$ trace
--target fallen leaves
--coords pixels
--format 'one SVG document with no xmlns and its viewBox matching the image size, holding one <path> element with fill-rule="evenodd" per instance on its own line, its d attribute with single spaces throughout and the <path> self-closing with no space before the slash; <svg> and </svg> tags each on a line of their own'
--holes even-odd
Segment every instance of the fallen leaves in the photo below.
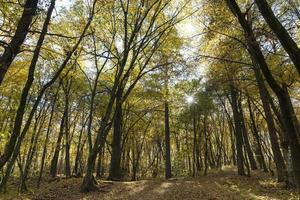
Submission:
<svg viewBox="0 0 300 200">
<path fill-rule="evenodd" d="M 196 199 L 207 200 L 253 200 L 288 200 L 286 199 L 294 200 L 298 199 L 294 190 L 287 190 L 282 185 L 277 183 L 274 179 L 267 174 L 257 171 L 253 172 L 251 177 L 238 176 L 234 171 L 226 171 L 224 172 L 215 173 L 204 177 L 190 178 L 179 178 L 168 180 L 147 180 L 132 182 L 122 182 L 100 181 L 98 188 L 100 190 L 87 194 L 83 194 L 79 192 L 80 185 L 82 180 L 77 178 L 67 179 L 63 179 L 58 182 L 53 182 L 45 185 L 34 195 L 26 199 L 35 200 L 94 200 L 98 199 L 105 200 L 180 200 L 187 199 L 192 200 Z"/>
</svg>

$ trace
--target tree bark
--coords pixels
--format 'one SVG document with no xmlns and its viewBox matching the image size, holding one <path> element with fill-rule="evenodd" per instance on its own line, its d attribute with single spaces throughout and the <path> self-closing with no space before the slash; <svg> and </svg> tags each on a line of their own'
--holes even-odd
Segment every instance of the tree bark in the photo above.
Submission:
<svg viewBox="0 0 300 200">
<path fill-rule="evenodd" d="M 249 140 L 247 128 L 246 128 L 244 116 L 242 107 L 241 103 L 241 99 L 240 98 L 238 103 L 239 109 L 239 113 L 241 121 L 241 124 L 243 132 L 243 137 L 245 146 L 249 160 L 251 169 L 254 170 L 258 169 L 257 168 L 257 165 L 255 160 L 254 157 Z"/>
<path fill-rule="evenodd" d="M 287 91 L 282 88 L 276 81 L 273 76 L 266 62 L 263 54 L 253 32 L 252 28 L 246 19 L 244 14 L 241 11 L 237 3 L 233 0 L 227 0 L 228 5 L 233 13 L 237 18 L 245 33 L 245 36 L 248 48 L 248 51 L 251 56 L 259 66 L 266 79 L 266 80 L 276 95 L 279 101 L 279 104 L 284 122 L 286 127 L 286 135 L 291 149 L 291 153 L 293 169 L 295 180 L 297 187 L 299 195 L 300 193 L 300 146 L 297 134 L 297 129 L 298 125 L 295 125 L 295 118 L 293 109 L 290 97 Z"/>
<path fill-rule="evenodd" d="M 64 133 L 64 129 L 66 117 L 66 108 L 65 110 L 62 117 L 61 121 L 60 128 L 57 139 L 56 146 L 55 148 L 53 157 L 51 161 L 50 172 L 50 176 L 51 174 L 52 178 L 56 177 L 57 173 L 57 167 L 58 163 L 59 155 L 61 148 L 61 143 Z"/>
<path fill-rule="evenodd" d="M 261 145 L 261 143 L 259 135 L 259 131 L 258 131 L 254 116 L 250 100 L 249 101 L 249 97 L 247 100 L 249 113 L 251 122 L 252 131 L 254 138 L 256 142 L 256 157 L 260 166 L 261 170 L 262 168 L 264 172 L 268 172 L 264 157 Z"/>
<path fill-rule="evenodd" d="M 65 115 L 64 125 L 65 141 L 65 174 L 67 178 L 71 177 L 71 173 L 70 154 L 70 147 L 71 143 L 69 121 L 69 102 L 70 94 L 72 83 L 72 79 L 67 81 L 67 83 L 64 93 L 65 91 L 65 111 L 63 112 L 67 113 Z"/>
<path fill-rule="evenodd" d="M 92 191 L 96 189 L 96 182 L 93 173 L 97 156 L 97 155 L 101 148 L 103 148 L 105 143 L 106 139 L 108 133 L 111 128 L 111 126 L 109 123 L 110 116 L 112 112 L 113 106 L 115 101 L 115 97 L 114 93 L 116 89 L 117 85 L 116 81 L 113 88 L 113 92 L 110 98 L 108 105 L 106 109 L 105 114 L 101 121 L 99 130 L 94 143 L 93 147 L 89 148 L 89 153 L 87 163 L 87 167 L 85 176 L 81 185 L 81 192 L 86 193 Z"/>
<path fill-rule="evenodd" d="M 98 155 L 98 159 L 96 171 L 96 178 L 101 178 L 102 176 L 103 161 L 104 157 L 103 159 L 103 155 L 102 151 L 104 150 L 103 148 L 99 151 Z"/>
<path fill-rule="evenodd" d="M 299 74 L 300 74 L 300 50 L 297 44 L 289 34 L 288 32 L 282 24 L 277 18 L 266 0 L 255 0 L 255 2 L 259 9 L 262 15 L 269 26 L 275 34 L 279 40 L 281 44 L 288 54 L 290 58 L 294 64 Z"/>
<path fill-rule="evenodd" d="M 82 128 L 81 128 L 78 140 L 78 142 L 76 150 L 75 162 L 73 170 L 73 175 L 76 177 L 82 177 L 83 173 L 83 171 L 81 167 L 81 162 L 83 153 L 83 149 L 85 145 L 86 141 L 86 139 L 82 141 L 82 138 L 86 123 L 87 123 L 87 120 L 83 119 L 86 117 L 84 116 L 83 115 L 81 125 L 82 123 Z"/>
<path fill-rule="evenodd" d="M 13 153 L 17 140 L 20 134 L 24 115 L 26 107 L 28 95 L 34 80 L 34 74 L 36 66 L 44 39 L 48 30 L 48 26 L 50 22 L 52 13 L 54 9 L 55 5 L 55 0 L 52 0 L 47 12 L 47 15 L 43 25 L 42 31 L 39 38 L 36 46 L 34 52 L 31 62 L 30 66 L 29 67 L 27 80 L 23 89 L 21 97 L 15 118 L 13 131 L 8 142 L 5 147 L 4 153 L 0 156 L 0 169 L 2 169 L 5 164 L 9 159 Z M 0 78 L 0 84 L 1 82 L 1 76 Z"/>
<path fill-rule="evenodd" d="M 208 152 L 208 142 L 209 142 L 207 130 L 207 123 L 206 125 L 207 116 L 205 115 L 203 120 L 203 124 L 204 130 L 203 128 L 204 136 L 205 145 L 204 158 L 204 174 L 202 175 L 206 176 L 207 175 L 208 167 L 208 161 L 209 157 Z"/>
<path fill-rule="evenodd" d="M 169 105 L 167 101 L 166 101 L 164 105 L 165 105 L 165 154 L 166 152 L 165 159 L 165 178 L 168 179 L 172 177 L 171 168 L 171 163 L 170 146 L 170 134 L 169 117 Z"/>
<path fill-rule="evenodd" d="M 26 162 L 21 176 L 20 184 L 19 188 L 21 193 L 23 193 L 27 191 L 27 187 L 26 182 L 28 178 L 28 174 L 29 174 L 32 163 L 32 161 L 37 151 L 36 151 L 38 143 L 38 140 L 40 136 L 42 128 L 46 119 L 46 114 L 48 110 L 48 108 L 47 108 L 42 115 L 44 116 L 38 116 L 38 118 L 36 120 L 36 125 L 35 125 L 29 150 L 28 150 Z M 39 120 L 39 128 L 37 125 Z M 46 103 L 46 100 L 43 106 L 44 107 Z M 40 118 L 42 119 L 39 119 Z"/>
<path fill-rule="evenodd" d="M 22 15 L 18 23 L 16 31 L 10 43 L 4 45 L 5 49 L 3 54 L 0 57 L 0 85 L 1 85 L 5 76 L 5 75 L 16 56 L 19 53 L 21 45 L 23 44 L 26 37 L 29 31 L 29 28 L 32 22 L 32 20 L 37 10 L 38 0 L 27 0 L 25 3 Z"/>
<path fill-rule="evenodd" d="M 47 153 L 47 145 L 49 140 L 49 136 L 52 129 L 52 122 L 55 109 L 56 105 L 57 97 L 58 97 L 59 87 L 58 87 L 57 91 L 54 97 L 51 108 L 51 112 L 48 125 L 47 132 L 45 137 L 45 141 L 44 143 L 42 155 L 39 174 L 37 185 L 37 187 L 39 187 L 41 182 L 44 168 L 46 155 Z"/>
<path fill-rule="evenodd" d="M 115 114 L 113 134 L 113 139 L 111 147 L 112 147 L 112 152 L 110 168 L 109 176 L 109 180 L 113 180 L 118 181 L 116 180 L 121 180 L 122 176 L 121 169 L 121 160 L 122 148 L 121 144 L 122 140 L 122 122 L 123 118 L 122 111 L 122 91 L 120 88 L 117 93 L 116 100 Z"/>
<path fill-rule="evenodd" d="M 236 147 L 236 152 L 237 150 L 236 156 L 238 172 L 239 175 L 245 175 L 244 163 L 243 146 L 243 132 L 242 130 L 240 118 L 238 110 L 237 96 L 237 92 L 233 85 L 230 86 L 231 98 L 231 104 L 233 112 L 233 115 L 235 127 L 235 131 Z"/>
<path fill-rule="evenodd" d="M 278 182 L 282 182 L 286 180 L 286 167 L 280 148 L 276 131 L 275 124 L 273 118 L 268 96 L 270 95 L 267 89 L 262 76 L 259 67 L 254 64 L 253 68 L 258 86 L 259 91 L 262 104 L 265 115 L 268 128 L 269 138 L 270 138 L 272 153 L 273 151 L 275 166 L 276 164 L 277 178 Z"/>
</svg>

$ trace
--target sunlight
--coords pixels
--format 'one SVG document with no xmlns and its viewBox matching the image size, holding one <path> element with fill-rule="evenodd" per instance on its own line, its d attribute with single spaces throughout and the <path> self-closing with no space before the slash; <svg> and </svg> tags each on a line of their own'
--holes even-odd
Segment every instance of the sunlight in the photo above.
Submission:
<svg viewBox="0 0 300 200">
<path fill-rule="evenodd" d="M 194 97 L 190 95 L 187 95 L 186 98 L 187 105 L 188 103 L 189 105 L 195 102 Z"/>
<path fill-rule="evenodd" d="M 270 200 L 299 199 L 300 184 L 288 184 L 291 178 L 292 183 L 300 183 L 300 173 L 285 174 L 299 170 L 296 165 L 289 166 L 290 160 L 300 163 L 297 133 L 299 124 L 297 120 L 300 116 L 300 28 L 300 0 L 256 0 L 248 1 L 230 0 L 224 1 L 208 0 L 6 0 L 0 0 L 0 178 L 0 199 L 82 199 L 144 199 L 148 200 L 165 199 L 179 200 L 240 199 Z M 295 152 L 281 151 L 282 146 L 279 139 L 295 142 Z"/>
</svg>

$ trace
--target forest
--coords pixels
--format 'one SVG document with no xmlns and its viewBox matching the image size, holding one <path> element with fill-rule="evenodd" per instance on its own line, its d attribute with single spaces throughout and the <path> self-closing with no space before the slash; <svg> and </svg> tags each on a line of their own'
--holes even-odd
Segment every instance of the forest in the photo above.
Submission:
<svg viewBox="0 0 300 200">
<path fill-rule="evenodd" d="M 300 199 L 300 0 L 0 0 L 0 199 L 35 200 L 65 199 L 100 200 L 137 199 L 145 200 L 220 199 L 276 199 Z"/>
</svg>

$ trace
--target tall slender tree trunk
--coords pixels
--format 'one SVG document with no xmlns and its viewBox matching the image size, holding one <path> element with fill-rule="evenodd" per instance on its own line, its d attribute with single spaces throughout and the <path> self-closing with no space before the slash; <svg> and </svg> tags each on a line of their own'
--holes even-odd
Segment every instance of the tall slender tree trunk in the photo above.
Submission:
<svg viewBox="0 0 300 200">
<path fill-rule="evenodd" d="M 300 74 L 300 49 L 297 44 L 289 34 L 287 30 L 285 28 L 277 18 L 266 0 L 255 0 L 255 2 L 262 15 L 269 26 L 275 34 L 279 40 L 281 44 L 288 54 L 290 58 L 294 64 L 299 74 Z"/>
<path fill-rule="evenodd" d="M 136 157 L 136 149 L 138 149 L 133 146 L 132 151 L 132 159 L 133 157 L 132 162 L 132 176 L 131 180 L 134 181 L 138 180 L 137 179 L 137 166 L 136 162 L 137 164 Z"/>
<path fill-rule="evenodd" d="M 117 94 L 116 101 L 115 116 L 113 128 L 113 139 L 111 147 L 112 147 L 112 152 L 110 168 L 109 175 L 109 179 L 112 180 L 121 180 L 122 176 L 121 169 L 121 163 L 122 145 L 121 147 L 122 139 L 122 92 L 120 89 Z"/>
<path fill-rule="evenodd" d="M 5 75 L 9 68 L 11 64 L 19 52 L 22 44 L 23 44 L 26 37 L 29 31 L 29 28 L 32 22 L 33 17 L 36 13 L 38 5 L 38 0 L 26 0 L 23 11 L 22 15 L 18 23 L 16 31 L 10 43 L 8 44 L 4 44 L 5 49 L 3 54 L 0 57 L 0 85 L 1 85 L 5 76 Z"/>
<path fill-rule="evenodd" d="M 47 153 L 47 147 L 49 140 L 49 136 L 52 129 L 52 122 L 55 109 L 56 105 L 56 103 L 59 91 L 59 86 L 57 90 L 57 91 L 54 97 L 51 108 L 51 112 L 50 116 L 47 130 L 45 138 L 45 143 L 44 141 L 42 156 L 41 161 L 39 174 L 38 178 L 37 187 L 39 187 L 41 182 L 44 168 L 46 155 Z"/>
<path fill-rule="evenodd" d="M 102 176 L 103 159 L 103 155 L 102 157 L 103 153 L 101 152 L 105 149 L 102 148 L 99 152 L 98 155 L 98 159 L 96 171 L 96 176 L 97 178 L 101 178 Z"/>
<path fill-rule="evenodd" d="M 115 96 L 113 95 L 112 95 L 109 102 L 104 116 L 101 121 L 99 130 L 95 140 L 95 142 L 92 148 L 89 148 L 89 154 L 87 162 L 86 175 L 85 173 L 81 187 L 81 192 L 85 192 L 84 193 L 95 190 L 96 188 L 96 182 L 93 173 L 95 166 L 97 155 L 101 148 L 103 148 L 106 140 L 107 135 L 111 127 L 108 123 L 108 122 L 110 118 L 115 100 Z"/>
<path fill-rule="evenodd" d="M 83 148 L 86 142 L 86 140 L 82 140 L 82 138 L 85 127 L 87 120 L 84 119 L 84 115 L 83 117 L 82 122 L 82 128 L 81 128 L 78 140 L 78 142 L 76 150 L 75 162 L 73 170 L 73 173 L 75 177 L 82 177 L 83 173 L 82 169 L 81 168 L 81 163 L 83 152 Z"/>
<path fill-rule="evenodd" d="M 192 110 L 193 126 L 193 176 L 197 176 L 196 175 L 200 170 L 200 164 L 199 157 L 200 157 L 199 153 L 198 142 L 197 131 L 196 114 L 194 110 Z"/>
<path fill-rule="evenodd" d="M 255 160 L 254 157 L 249 140 L 247 128 L 246 128 L 244 116 L 242 107 L 241 103 L 241 99 L 240 98 L 238 103 L 239 109 L 239 113 L 241 121 L 241 124 L 243 132 L 243 137 L 245 146 L 249 160 L 251 169 L 254 170 L 258 169 L 257 168 L 257 165 Z"/>
<path fill-rule="evenodd" d="M 169 105 L 167 101 L 166 101 L 164 105 L 165 107 L 165 155 L 165 178 L 168 179 L 172 177 L 171 168 L 171 163 L 170 146 L 170 134 L 169 117 Z"/>
<path fill-rule="evenodd" d="M 197 125 L 196 113 L 195 111 L 191 111 L 194 113 L 192 113 L 193 117 L 193 124 L 194 140 L 195 156 L 196 171 L 199 172 L 201 167 L 199 158 L 200 158 L 201 154 L 200 156 L 200 137 L 198 136 Z"/>
<path fill-rule="evenodd" d="M 16 144 L 15 149 L 7 165 L 6 166 L 4 177 L 2 178 L 0 186 L 0 191 L 6 191 L 6 187 L 8 180 L 10 176 L 13 171 L 14 166 L 16 161 L 20 155 L 20 153 L 19 153 L 22 143 L 23 140 L 25 136 L 25 132 L 23 130 L 22 133 L 18 139 Z M 23 173 L 23 167 L 18 163 L 20 167 L 20 173 Z M 38 114 L 39 115 L 41 114 L 42 110 L 40 110 Z"/>
<path fill-rule="evenodd" d="M 262 103 L 264 112 L 265 113 L 269 136 L 271 144 L 271 148 L 274 156 L 274 161 L 276 166 L 277 176 L 277 180 L 280 182 L 286 181 L 286 167 L 280 148 L 276 131 L 275 124 L 273 118 L 268 96 L 270 95 L 267 89 L 260 71 L 258 67 L 259 66 L 254 65 L 253 69 L 254 71 Z"/>
<path fill-rule="evenodd" d="M 299 140 L 297 134 L 297 129 L 298 125 L 295 125 L 295 119 L 293 108 L 290 97 L 287 91 L 281 87 L 276 81 L 273 76 L 265 60 L 264 56 L 256 39 L 251 26 L 246 19 L 244 14 L 241 11 L 238 5 L 235 0 L 227 0 L 228 5 L 232 12 L 238 19 L 240 24 L 244 30 L 248 48 L 248 51 L 251 56 L 259 66 L 268 83 L 278 98 L 279 104 L 286 129 L 285 133 L 288 140 L 289 145 L 290 145 L 292 161 L 293 169 L 295 180 L 297 187 L 299 195 L 300 193 L 300 147 Z"/>
<path fill-rule="evenodd" d="M 65 122 L 64 126 L 65 138 L 65 174 L 67 178 L 71 177 L 71 171 L 70 156 L 70 152 L 71 140 L 70 136 L 69 119 L 69 99 L 70 97 L 71 81 L 70 84 L 67 89 L 65 96 Z"/>
<path fill-rule="evenodd" d="M 57 139 L 56 146 L 55 148 L 53 157 L 51 161 L 50 172 L 50 174 L 53 178 L 56 177 L 57 173 L 57 167 L 58 163 L 59 155 L 61 148 L 61 144 L 64 133 L 64 128 L 66 116 L 66 108 L 65 110 L 62 117 L 61 121 L 60 128 Z"/>
<path fill-rule="evenodd" d="M 32 136 L 31 144 L 28 152 L 26 162 L 24 167 L 23 172 L 21 176 L 20 184 L 19 188 L 21 193 L 25 192 L 29 189 L 27 189 L 26 180 L 27 182 L 29 172 L 32 165 L 34 156 L 38 157 L 37 153 L 36 149 L 37 149 L 38 142 L 43 126 L 46 119 L 46 114 L 48 110 L 48 108 L 44 111 L 43 116 L 39 117 L 40 119 L 36 119 L 37 122 L 39 120 L 39 127 L 36 126 L 34 129 L 35 129 L 34 133 Z M 43 108 L 45 105 L 44 103 L 44 105 Z"/>
<path fill-rule="evenodd" d="M 234 122 L 235 126 L 235 130 L 236 148 L 237 153 L 236 156 L 238 172 L 239 175 L 245 175 L 244 163 L 243 146 L 243 130 L 242 130 L 240 118 L 238 109 L 237 96 L 237 92 L 233 85 L 230 86 L 231 98 L 231 102 L 233 113 Z"/>
<path fill-rule="evenodd" d="M 0 169 L 4 168 L 3 167 L 10 158 L 12 155 L 16 145 L 18 137 L 20 136 L 21 132 L 22 125 L 27 103 L 27 99 L 32 85 L 34 80 L 34 76 L 36 65 L 38 61 L 41 48 L 43 44 L 46 34 L 48 30 L 48 26 L 50 22 L 52 13 L 54 9 L 55 5 L 55 0 L 52 0 L 47 12 L 47 15 L 43 25 L 42 31 L 40 35 L 36 46 L 33 55 L 29 68 L 26 82 L 24 87 L 22 90 L 21 98 L 19 104 L 15 118 L 13 130 L 8 142 L 7 142 L 5 147 L 4 152 L 0 157 Z M 33 8 L 29 8 L 30 11 Z M 0 78 L 0 84 L 1 82 L 1 76 Z M 30 2 L 32 1 L 28 1 L 26 2 Z M 38 3 L 36 2 L 34 1 L 34 3 Z"/>
<path fill-rule="evenodd" d="M 236 144 L 235 137 L 235 130 L 233 124 L 232 126 L 230 122 L 229 125 L 230 123 L 229 128 L 231 143 L 231 147 L 232 155 L 231 157 L 233 165 L 236 166 L 237 164 L 237 163 L 236 156 L 237 158 L 236 151 L 236 147 L 235 142 Z M 227 121 L 231 121 L 230 119 Z"/>
<path fill-rule="evenodd" d="M 203 130 L 204 134 L 204 138 L 205 144 L 204 143 L 205 148 L 204 155 L 204 176 L 208 175 L 207 174 L 208 168 L 208 161 L 209 157 L 208 152 L 208 142 L 209 142 L 207 130 L 207 125 L 206 123 L 207 117 L 205 114 L 203 121 L 203 125 L 204 129 Z"/>
<path fill-rule="evenodd" d="M 258 130 L 256 124 L 254 116 L 252 109 L 251 103 L 249 99 L 249 97 L 247 100 L 249 112 L 251 123 L 252 131 L 254 138 L 256 142 L 256 156 L 260 166 L 260 168 L 264 170 L 264 172 L 268 172 L 264 157 L 261 145 L 261 143 Z"/>
</svg>

